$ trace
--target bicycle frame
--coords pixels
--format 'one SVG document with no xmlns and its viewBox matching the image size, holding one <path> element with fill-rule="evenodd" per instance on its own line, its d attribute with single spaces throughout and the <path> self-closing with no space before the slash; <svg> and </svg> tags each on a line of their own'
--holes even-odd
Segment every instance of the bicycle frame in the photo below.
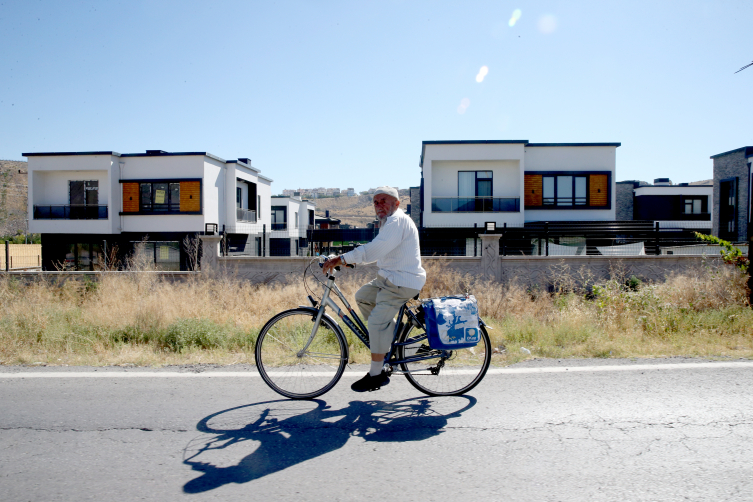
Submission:
<svg viewBox="0 0 753 502">
<path fill-rule="evenodd" d="M 298 352 L 298 356 L 302 357 L 316 336 L 320 322 L 325 313 L 326 308 L 329 307 L 334 310 L 348 328 L 366 347 L 370 348 L 368 330 L 358 315 L 348 302 L 344 295 L 335 283 L 335 275 L 328 276 L 328 281 L 323 286 L 322 298 L 309 339 L 303 348 Z M 440 351 L 432 354 L 417 356 L 416 355 L 400 360 L 392 359 L 397 347 L 404 346 L 421 341 L 428 338 L 425 332 L 417 338 L 413 338 L 401 343 L 396 341 L 400 331 L 401 322 L 405 316 L 408 322 L 402 323 L 403 329 L 409 330 L 413 327 L 426 329 L 420 321 L 407 305 L 403 304 L 400 308 L 397 319 L 389 352 L 385 356 L 384 363 L 390 365 L 394 372 L 396 366 L 401 364 L 433 359 L 446 359 L 451 351 Z M 330 296 L 333 291 L 348 311 L 343 311 L 340 307 Z M 352 315 L 353 319 L 348 317 L 348 313 Z M 406 371 L 399 371 L 400 374 Z"/>
</svg>

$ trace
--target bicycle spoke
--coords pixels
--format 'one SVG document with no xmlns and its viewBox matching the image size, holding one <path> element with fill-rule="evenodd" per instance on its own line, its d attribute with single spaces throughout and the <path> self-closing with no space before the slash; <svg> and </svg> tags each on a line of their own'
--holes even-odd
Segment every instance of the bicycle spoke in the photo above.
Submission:
<svg viewBox="0 0 753 502">
<path fill-rule="evenodd" d="M 335 385 L 341 376 L 347 361 L 347 347 L 342 336 L 327 318 L 323 318 L 312 340 L 311 332 L 316 315 L 316 311 L 304 307 L 280 313 L 268 322 L 259 334 L 255 350 L 257 366 L 263 379 L 273 390 L 287 397 L 302 399 L 315 397 L 322 394 Z M 304 353 L 299 352 L 308 344 L 309 348 Z"/>
</svg>

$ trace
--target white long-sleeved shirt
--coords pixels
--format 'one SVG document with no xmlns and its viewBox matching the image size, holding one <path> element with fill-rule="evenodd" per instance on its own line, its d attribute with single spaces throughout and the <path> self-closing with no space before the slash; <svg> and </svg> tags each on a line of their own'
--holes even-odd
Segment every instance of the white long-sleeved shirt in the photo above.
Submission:
<svg viewBox="0 0 753 502">
<path fill-rule="evenodd" d="M 368 263 L 376 262 L 379 269 L 378 274 L 387 279 L 397 286 L 420 290 L 426 282 L 426 271 L 422 268 L 418 232 L 414 223 L 399 207 L 393 215 L 389 216 L 375 239 L 343 255 L 343 259 L 349 264 Z"/>
</svg>

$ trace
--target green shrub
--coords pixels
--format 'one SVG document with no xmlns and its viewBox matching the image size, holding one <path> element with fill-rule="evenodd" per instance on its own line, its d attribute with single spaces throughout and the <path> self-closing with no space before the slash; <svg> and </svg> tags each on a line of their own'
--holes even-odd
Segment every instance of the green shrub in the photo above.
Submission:
<svg viewBox="0 0 753 502">
<path fill-rule="evenodd" d="M 161 345 L 175 352 L 181 352 L 186 349 L 190 348 L 211 349 L 219 348 L 225 346 L 225 329 L 221 326 L 207 319 L 179 319 L 171 324 L 164 332 L 161 340 Z"/>
</svg>

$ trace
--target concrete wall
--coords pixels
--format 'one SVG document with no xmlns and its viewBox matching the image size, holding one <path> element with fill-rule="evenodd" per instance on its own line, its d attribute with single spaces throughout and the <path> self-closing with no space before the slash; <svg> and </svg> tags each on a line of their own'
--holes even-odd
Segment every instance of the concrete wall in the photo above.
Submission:
<svg viewBox="0 0 753 502">
<path fill-rule="evenodd" d="M 481 277 L 491 278 L 490 273 L 496 275 L 495 279 L 505 283 L 515 281 L 525 287 L 550 288 L 556 278 L 561 278 L 563 270 L 569 270 L 572 276 L 577 277 L 588 271 L 596 282 L 608 280 L 616 270 L 630 278 L 631 274 L 644 281 L 663 281 L 670 273 L 694 269 L 703 265 L 703 258 L 698 256 L 643 256 L 612 258 L 611 257 L 500 257 L 497 264 L 483 263 L 484 257 L 423 257 L 424 265 L 436 264 L 443 268 Z M 277 283 L 284 284 L 297 282 L 302 279 L 302 271 L 312 258 L 282 257 L 256 258 L 252 257 L 218 257 L 218 269 L 253 283 Z M 345 272 L 350 276 L 355 276 L 365 282 L 376 276 L 377 268 L 373 263 Z M 705 259 L 720 262 L 716 257 Z"/>
</svg>

